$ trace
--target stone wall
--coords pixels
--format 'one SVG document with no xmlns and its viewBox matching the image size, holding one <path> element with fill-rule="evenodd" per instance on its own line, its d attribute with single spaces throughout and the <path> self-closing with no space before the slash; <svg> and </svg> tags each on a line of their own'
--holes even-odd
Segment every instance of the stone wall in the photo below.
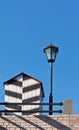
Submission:
<svg viewBox="0 0 79 130">
<path fill-rule="evenodd" d="M 35 116 L 29 115 L 19 116 L 17 115 L 13 116 L 15 115 L 7 115 L 3 116 L 0 116 L 0 130 L 79 130 L 79 115 L 50 115 L 52 116 L 46 115 Z"/>
</svg>

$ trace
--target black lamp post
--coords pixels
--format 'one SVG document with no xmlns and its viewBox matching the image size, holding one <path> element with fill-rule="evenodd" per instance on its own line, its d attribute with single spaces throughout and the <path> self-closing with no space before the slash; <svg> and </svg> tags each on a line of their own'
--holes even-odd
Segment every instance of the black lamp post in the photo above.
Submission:
<svg viewBox="0 0 79 130">
<path fill-rule="evenodd" d="M 52 88 L 52 63 L 55 62 L 57 51 L 58 53 L 58 47 L 55 46 L 51 44 L 45 48 L 44 49 L 44 53 L 46 53 L 47 59 L 50 64 L 50 89 L 49 102 L 49 115 L 52 115 L 52 107 L 53 101 Z"/>
</svg>

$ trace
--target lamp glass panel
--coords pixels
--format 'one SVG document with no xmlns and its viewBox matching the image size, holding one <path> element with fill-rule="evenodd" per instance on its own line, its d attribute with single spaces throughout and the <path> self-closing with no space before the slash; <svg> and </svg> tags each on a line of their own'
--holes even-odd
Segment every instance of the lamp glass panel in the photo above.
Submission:
<svg viewBox="0 0 79 130">
<path fill-rule="evenodd" d="M 54 62 L 56 57 L 57 51 L 55 48 L 50 48 L 53 50 L 51 50 L 52 54 L 52 59 Z"/>
<path fill-rule="evenodd" d="M 55 60 L 56 54 L 56 53 L 52 51 L 52 60 Z"/>
<path fill-rule="evenodd" d="M 45 51 L 48 61 L 51 60 L 52 57 L 51 52 L 51 48 L 47 48 L 46 50 L 45 48 Z"/>
</svg>

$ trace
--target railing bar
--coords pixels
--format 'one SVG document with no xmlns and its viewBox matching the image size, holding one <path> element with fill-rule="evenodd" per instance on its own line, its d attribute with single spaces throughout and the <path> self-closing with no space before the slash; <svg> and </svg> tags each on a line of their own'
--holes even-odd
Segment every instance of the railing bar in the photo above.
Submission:
<svg viewBox="0 0 79 130">
<path fill-rule="evenodd" d="M 58 103 L 5 103 L 1 102 L 0 105 L 58 105 L 62 106 L 64 104 L 62 102 Z"/>
<path fill-rule="evenodd" d="M 23 110 L 14 111 L 16 110 L 0 110 L 0 112 L 24 112 L 29 113 L 42 112 L 49 112 L 58 113 L 56 112 L 61 113 L 62 113 L 62 110 L 55 110 L 51 111 L 47 110 L 35 110 L 37 111 L 31 110 L 32 111 L 28 110 L 30 111 L 25 110 L 21 111 Z"/>
</svg>

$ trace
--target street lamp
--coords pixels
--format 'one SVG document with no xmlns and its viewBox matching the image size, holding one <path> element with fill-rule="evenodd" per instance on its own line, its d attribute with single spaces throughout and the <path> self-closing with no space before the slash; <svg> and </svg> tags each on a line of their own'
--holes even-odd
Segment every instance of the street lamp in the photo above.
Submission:
<svg viewBox="0 0 79 130">
<path fill-rule="evenodd" d="M 49 102 L 49 115 L 52 115 L 52 106 L 53 102 L 52 89 L 52 63 L 55 62 L 57 51 L 58 53 L 58 47 L 57 47 L 53 45 L 52 46 L 52 42 L 50 45 L 44 48 L 44 53 L 46 54 L 48 62 L 50 63 L 50 89 Z"/>
</svg>

